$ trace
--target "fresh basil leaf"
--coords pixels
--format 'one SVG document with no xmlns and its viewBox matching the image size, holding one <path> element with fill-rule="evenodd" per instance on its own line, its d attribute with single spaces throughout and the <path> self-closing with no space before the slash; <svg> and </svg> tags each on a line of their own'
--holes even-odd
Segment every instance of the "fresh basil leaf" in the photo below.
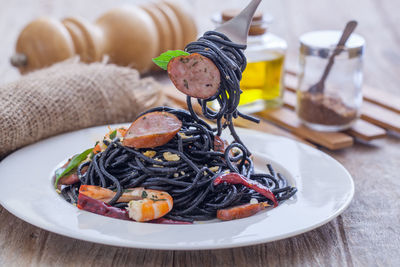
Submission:
<svg viewBox="0 0 400 267">
<path fill-rule="evenodd" d="M 117 134 L 117 130 L 114 130 L 109 136 L 111 140 L 115 139 L 115 138 Z"/>
<path fill-rule="evenodd" d="M 144 198 L 142 199 L 147 198 L 148 195 L 146 191 L 143 191 L 142 194 L 142 196 L 140 197 Z"/>
<path fill-rule="evenodd" d="M 86 159 L 89 154 L 93 149 L 94 148 L 91 148 L 86 150 L 80 154 L 76 155 L 72 158 L 70 162 L 65 168 L 62 173 L 56 173 L 56 177 L 54 186 L 55 186 L 56 189 L 58 184 L 60 178 L 61 178 L 67 174 L 72 170 L 75 168 L 77 168 L 82 161 Z"/>
<path fill-rule="evenodd" d="M 152 61 L 157 65 L 162 68 L 162 69 L 167 70 L 167 68 L 169 61 L 173 58 L 180 56 L 185 56 L 189 55 L 189 53 L 181 50 L 170 50 L 168 51 L 163 53 L 159 56 L 157 58 L 153 58 Z"/>
</svg>

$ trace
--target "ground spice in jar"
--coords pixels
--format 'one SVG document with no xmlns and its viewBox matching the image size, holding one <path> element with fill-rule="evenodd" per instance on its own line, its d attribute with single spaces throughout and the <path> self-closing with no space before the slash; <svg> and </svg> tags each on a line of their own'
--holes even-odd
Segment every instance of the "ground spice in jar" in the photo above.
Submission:
<svg viewBox="0 0 400 267">
<path fill-rule="evenodd" d="M 307 122 L 318 124 L 327 125 L 344 125 L 348 124 L 357 118 L 357 110 L 346 105 L 343 102 L 340 98 L 319 93 L 302 92 L 298 94 L 299 101 L 298 102 L 298 109 L 297 113 L 300 118 Z"/>
</svg>

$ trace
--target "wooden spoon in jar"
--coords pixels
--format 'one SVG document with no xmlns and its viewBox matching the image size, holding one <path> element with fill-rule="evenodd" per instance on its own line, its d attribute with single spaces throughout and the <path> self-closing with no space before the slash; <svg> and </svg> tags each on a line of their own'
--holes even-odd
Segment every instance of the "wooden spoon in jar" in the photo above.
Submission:
<svg viewBox="0 0 400 267">
<path fill-rule="evenodd" d="M 356 27 L 358 22 L 353 20 L 348 22 L 337 45 L 336 45 L 335 49 L 329 59 L 322 76 L 320 80 L 314 85 L 309 88 L 308 92 L 313 93 L 323 93 L 324 89 L 324 84 L 327 77 L 334 63 L 334 58 L 338 55 L 344 50 L 344 46 L 346 42 Z"/>
</svg>

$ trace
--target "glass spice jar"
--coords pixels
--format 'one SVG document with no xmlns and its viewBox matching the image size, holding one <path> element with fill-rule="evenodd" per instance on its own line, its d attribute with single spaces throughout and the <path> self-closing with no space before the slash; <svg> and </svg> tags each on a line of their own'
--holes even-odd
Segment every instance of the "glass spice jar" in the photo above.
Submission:
<svg viewBox="0 0 400 267">
<path fill-rule="evenodd" d="M 341 53 L 334 58 L 334 63 L 330 72 L 324 84 L 324 89 L 321 93 L 308 90 L 320 80 L 330 56 L 333 52 L 341 36 L 342 32 L 338 31 L 315 31 L 304 34 L 300 37 L 300 66 L 299 81 L 297 91 L 297 101 L 296 112 L 301 121 L 308 127 L 318 131 L 338 131 L 350 128 L 359 116 L 359 112 L 362 102 L 362 68 L 365 40 L 359 35 L 353 33 L 347 41 Z"/>
<path fill-rule="evenodd" d="M 241 95 L 238 110 L 247 114 L 261 111 L 267 108 L 272 108 L 282 106 L 283 90 L 283 80 L 284 62 L 287 45 L 286 41 L 278 36 L 267 31 L 269 25 L 271 25 L 273 20 L 271 16 L 260 12 L 256 12 L 253 18 L 249 31 L 249 35 L 247 41 L 247 47 L 244 52 L 247 59 L 247 66 L 243 73 L 240 87 L 243 92 Z M 224 22 L 229 20 L 238 14 L 238 10 L 229 9 L 214 15 L 212 19 L 217 26 Z"/>
</svg>

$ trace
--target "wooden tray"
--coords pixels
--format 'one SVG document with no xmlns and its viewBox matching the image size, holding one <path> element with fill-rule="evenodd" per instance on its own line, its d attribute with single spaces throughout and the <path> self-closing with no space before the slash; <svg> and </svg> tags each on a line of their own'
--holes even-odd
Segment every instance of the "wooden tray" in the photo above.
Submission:
<svg viewBox="0 0 400 267">
<path fill-rule="evenodd" d="M 295 139 L 313 146 L 321 146 L 333 150 L 341 149 L 352 146 L 355 140 L 359 139 L 367 142 L 385 137 L 388 130 L 393 131 L 400 132 L 400 98 L 388 93 L 381 94 L 378 90 L 370 87 L 365 87 L 364 96 L 364 102 L 362 106 L 360 119 L 355 123 L 351 129 L 341 132 L 320 132 L 312 130 L 306 127 L 299 121 L 295 112 L 296 100 L 295 88 L 297 87 L 297 77 L 294 71 L 285 71 L 285 81 L 286 89 L 284 93 L 284 106 L 278 109 L 266 110 L 253 115 L 262 119 L 259 125 L 239 118 L 235 121 L 235 125 L 242 127 L 254 129 L 261 131 L 284 136 Z M 171 85 L 165 88 L 165 93 L 172 102 L 179 107 L 186 108 L 186 96 L 180 92 Z M 201 114 L 201 108 L 196 104 L 194 107 L 197 113 Z"/>
</svg>

